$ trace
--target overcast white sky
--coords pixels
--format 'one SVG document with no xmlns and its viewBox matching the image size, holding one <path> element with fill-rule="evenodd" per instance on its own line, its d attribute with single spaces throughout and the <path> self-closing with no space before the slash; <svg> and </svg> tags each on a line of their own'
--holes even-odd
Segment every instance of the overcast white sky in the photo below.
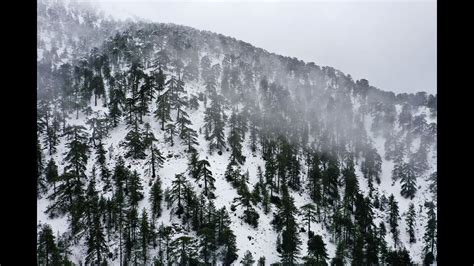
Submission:
<svg viewBox="0 0 474 266">
<path fill-rule="evenodd" d="M 278 54 L 293 57 L 322 66 L 331 66 L 353 76 L 354 80 L 366 78 L 370 84 L 384 90 L 399 92 L 409 92 L 426 91 L 430 93 L 437 93 L 437 67 L 436 0 L 410 1 L 378 0 L 366 1 L 352 0 L 322 1 L 318 0 L 294 1 L 259 0 L 255 1 L 217 0 L 177 0 L 173 1 L 155 0 L 97 0 L 104 12 L 118 18 L 134 16 L 157 22 L 170 22 L 231 36 Z"/>
</svg>

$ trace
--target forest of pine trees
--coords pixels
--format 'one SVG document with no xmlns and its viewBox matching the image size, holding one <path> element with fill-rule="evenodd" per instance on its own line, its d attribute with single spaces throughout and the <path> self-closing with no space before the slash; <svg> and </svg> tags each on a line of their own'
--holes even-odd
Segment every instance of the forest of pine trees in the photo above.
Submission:
<svg viewBox="0 0 474 266">
<path fill-rule="evenodd" d="M 436 125 L 414 111 L 421 106 L 436 111 L 434 95 L 418 94 L 412 95 L 384 92 L 368 85 L 366 80 L 356 81 L 333 69 L 270 54 L 229 38 L 171 25 L 138 22 L 111 33 L 96 47 L 83 48 L 71 37 L 54 43 L 77 47 L 77 54 L 52 55 L 42 44 L 44 52 L 38 63 L 38 136 L 36 145 L 38 158 L 38 198 L 47 201 L 44 212 L 49 220 L 61 219 L 67 221 L 66 233 L 59 234 L 51 224 L 38 224 L 37 259 L 39 265 L 71 265 L 72 246 L 83 246 L 82 264 L 159 265 L 268 265 L 274 263 L 316 265 L 407 265 L 415 260 L 429 265 L 437 259 L 437 220 L 435 200 L 420 203 L 417 199 L 427 182 L 430 194 L 436 195 L 436 174 L 429 165 L 436 141 Z M 275 247 L 275 261 L 239 246 L 239 227 L 251 230 L 273 230 L 274 238 L 266 249 Z M 50 20 L 55 9 L 42 3 L 39 8 L 39 15 Z M 409 251 L 412 245 L 422 245 L 422 258 L 413 258 Z M 380 186 L 386 184 L 399 186 L 400 190 L 389 194 Z M 73 24 L 78 22 L 66 11 L 61 19 Z M 384 166 L 387 160 L 394 163 L 388 178 Z M 369 130 L 364 124 L 368 116 L 374 117 Z M 374 142 L 375 137 L 381 139 L 384 152 Z M 335 254 L 330 254 L 328 246 L 335 247 Z"/>
</svg>

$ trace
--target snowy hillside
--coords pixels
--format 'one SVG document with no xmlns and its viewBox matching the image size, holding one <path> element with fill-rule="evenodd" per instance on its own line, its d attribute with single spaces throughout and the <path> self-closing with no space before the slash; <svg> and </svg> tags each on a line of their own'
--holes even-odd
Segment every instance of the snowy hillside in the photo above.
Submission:
<svg viewBox="0 0 474 266">
<path fill-rule="evenodd" d="M 365 80 L 353 81 L 351 77 L 337 70 L 273 54 L 244 42 L 225 36 L 178 25 L 137 22 L 119 22 L 88 13 L 78 5 L 64 6 L 60 2 L 40 1 L 38 23 L 38 264 L 71 264 L 158 265 L 169 263 L 179 265 L 236 265 L 249 263 L 248 250 L 256 262 L 269 265 L 273 263 L 319 265 L 355 265 L 423 263 L 436 253 L 436 94 L 396 94 L 374 88 Z M 69 15 L 59 19 L 55 15 L 64 8 Z M 101 36 L 89 42 L 90 36 Z"/>
</svg>

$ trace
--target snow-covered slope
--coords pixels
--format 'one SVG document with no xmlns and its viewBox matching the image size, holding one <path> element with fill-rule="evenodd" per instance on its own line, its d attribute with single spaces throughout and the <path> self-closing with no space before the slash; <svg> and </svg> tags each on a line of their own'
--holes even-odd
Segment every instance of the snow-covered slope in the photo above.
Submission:
<svg viewBox="0 0 474 266">
<path fill-rule="evenodd" d="M 289 189 L 298 210 L 307 203 L 314 203 L 308 188 L 309 180 L 305 149 L 321 146 L 325 130 L 338 136 L 333 139 L 334 147 L 346 140 L 348 153 L 355 154 L 356 119 L 361 118 L 368 145 L 375 148 L 381 159 L 380 184 L 374 183 L 373 195 L 389 197 L 393 193 L 398 204 L 401 217 L 399 221 L 400 243 L 398 249 L 407 248 L 413 262 L 421 264 L 426 252 L 422 249 L 427 245 L 423 239 L 427 222 L 425 202 L 436 202 L 436 195 L 429 189 L 433 182 L 430 177 L 436 170 L 436 142 L 427 142 L 427 168 L 416 177 L 416 193 L 412 199 L 400 195 L 402 180 L 393 181 L 392 177 L 395 160 L 386 158 L 386 135 L 374 132 L 373 127 L 375 117 L 390 113 L 378 109 L 371 101 L 394 107 L 394 120 L 391 133 L 403 135 L 401 142 L 406 143 L 405 154 L 402 160 L 409 161 L 427 136 L 436 137 L 429 128 L 436 125 L 436 107 L 428 106 L 429 97 L 425 95 L 425 102 L 417 106 L 415 95 L 410 96 L 408 100 L 352 80 L 339 71 L 328 67 L 321 67 L 272 54 L 248 44 L 224 36 L 169 24 L 157 25 L 137 22 L 122 32 L 127 39 L 125 47 L 132 46 L 143 66 L 143 73 L 152 76 L 163 66 L 164 75 L 182 77 L 186 70 L 173 60 L 181 57 L 185 66 L 191 65 L 194 54 L 202 64 L 204 56 L 211 60 L 209 65 L 219 69 L 216 87 L 217 93 L 225 95 L 223 80 L 226 74 L 238 80 L 238 85 L 231 85 L 250 97 L 234 101 L 228 96 L 223 108 L 226 117 L 230 118 L 234 109 L 242 110 L 250 101 L 265 110 L 264 97 L 260 91 L 263 78 L 282 87 L 282 96 L 275 96 L 276 101 L 291 99 L 283 105 L 279 103 L 276 115 L 283 112 L 279 119 L 271 122 L 277 126 L 296 128 L 296 124 L 284 125 L 288 121 L 302 120 L 309 128 L 309 143 L 298 146 L 296 154 L 300 167 L 301 190 Z M 200 158 L 209 161 L 216 188 L 214 203 L 217 210 L 224 206 L 229 212 L 238 250 L 238 259 L 233 263 L 238 264 L 248 249 L 255 260 L 264 256 L 267 264 L 280 262 L 281 258 L 277 250 L 277 238 L 280 233 L 273 226 L 271 222 L 279 207 L 271 203 L 271 211 L 266 215 L 260 202 L 254 206 L 259 216 L 257 229 L 241 219 L 244 209 L 239 207 L 231 211 L 234 198 L 238 197 L 237 190 L 225 179 L 225 172 L 231 158 L 231 152 L 228 145 L 221 155 L 217 152 L 209 153 L 209 142 L 205 137 L 205 113 L 210 104 L 208 98 L 206 106 L 200 99 L 198 109 L 186 108 L 192 128 L 198 133 L 196 149 Z M 95 43 L 86 43 L 79 49 L 73 43 L 76 36 L 63 28 L 54 28 L 51 15 L 40 16 L 38 22 L 45 27 L 39 27 L 38 66 L 46 64 L 53 74 L 64 64 L 78 65 L 82 57 L 90 61 L 93 56 L 87 52 L 97 45 L 99 53 L 108 54 L 110 59 L 114 54 L 109 52 L 117 49 L 120 38 L 111 33 Z M 157 140 L 155 144 L 165 159 L 157 174 L 163 190 L 171 187 L 176 174 L 184 173 L 198 196 L 204 188 L 189 176 L 189 153 L 186 145 L 176 135 L 174 145 L 166 141 L 167 133 L 161 129 L 161 121 L 152 115 L 159 106 L 153 102 L 148 105 L 149 113 L 143 116 L 143 124 L 148 123 Z M 86 121 L 93 117 L 108 117 L 110 113 L 111 84 L 106 80 L 104 93 L 95 103 L 92 95 L 82 104 L 92 109 L 80 108 L 77 119 L 74 109 L 67 109 L 68 117 L 64 117 L 64 125 L 83 125 L 92 136 L 92 130 Z M 125 124 L 126 114 L 116 127 L 110 127 L 108 134 L 102 141 L 107 151 L 106 167 L 113 170 L 119 157 L 125 157 L 126 149 L 122 144 L 129 130 Z M 261 144 L 257 146 L 257 152 L 252 152 L 249 132 L 242 141 L 242 155 L 247 158 L 240 167 L 243 174 L 248 172 L 248 186 L 251 190 L 259 180 L 257 172 L 259 166 L 265 173 L 266 165 Z M 55 190 L 49 184 L 38 200 L 38 224 L 50 224 L 56 236 L 68 236 L 70 231 L 70 217 L 66 215 L 52 219 L 44 212 L 53 201 L 47 197 Z M 137 210 L 147 209 L 151 214 L 149 196 L 152 182 L 146 160 L 125 158 L 126 166 L 139 174 L 145 198 L 139 202 Z M 59 133 L 63 130 L 58 128 L 58 141 L 52 154 L 43 146 L 42 154 L 45 165 L 52 158 L 58 166 L 58 174 L 66 173 L 68 140 Z M 330 229 L 321 222 L 313 222 L 311 226 L 313 233 L 322 236 L 327 248 L 328 262 L 335 257 L 337 244 Z M 403 106 L 413 106 L 410 110 L 412 117 L 425 116 L 422 133 L 410 133 L 410 139 L 406 136 L 417 124 L 411 120 L 412 126 L 403 128 L 399 121 Z M 208 94 L 206 80 L 199 74 L 197 78 L 185 80 L 184 91 L 179 97 Z M 87 256 L 87 244 L 83 238 L 76 243 L 71 242 L 69 259 L 76 264 L 84 263 Z M 355 170 L 361 194 L 368 197 L 370 189 L 362 168 L 365 156 L 355 155 Z M 415 231 L 416 243 L 410 243 L 404 218 L 411 202 L 415 205 L 417 217 Z M 373 223 L 376 227 L 382 222 L 386 223 L 387 232 L 385 239 L 389 247 L 394 248 L 393 238 L 389 231 L 388 212 L 373 206 Z M 111 32 L 125 27 L 100 18 L 82 31 L 100 33 L 104 26 L 108 25 L 104 32 Z M 111 62 L 111 76 L 129 71 L 131 65 L 126 53 L 117 55 L 115 64 Z M 182 224 L 181 219 L 162 201 L 163 212 L 155 224 Z M 115 235 L 106 243 L 112 256 L 106 260 L 115 266 L 119 264 L 117 239 Z M 39 103 L 44 102 L 54 110 L 61 111 L 58 104 L 64 96 L 59 92 L 50 102 L 48 96 L 40 97 Z M 92 145 L 85 173 L 89 180 L 98 158 Z M 96 188 L 105 199 L 113 199 L 114 190 L 103 191 L 104 182 L 96 177 Z M 307 255 L 308 233 L 300 232 L 300 257 Z M 58 81 L 49 87 L 53 95 L 63 89 Z M 343 200 L 344 182 L 341 174 L 339 188 L 339 198 Z M 148 253 L 151 258 L 159 256 L 157 247 L 150 247 Z M 347 160 L 341 153 L 337 157 L 342 171 Z M 38 86 L 39 96 L 48 89 L 43 80 Z M 71 11 L 79 25 L 84 24 L 84 17 Z M 44 145 L 48 136 L 47 132 L 39 132 L 39 140 Z M 200 238 L 196 232 L 183 227 L 186 235 Z M 224 128 L 225 139 L 230 135 L 230 127 L 227 121 Z M 306 228 L 301 216 L 296 216 L 299 228 Z M 328 112 L 331 101 L 336 106 L 335 113 Z M 168 51 L 169 60 L 164 61 L 161 51 Z M 203 73 L 205 66 L 197 64 L 198 73 Z M 178 111 L 171 110 L 170 116 L 174 121 Z M 52 14 L 48 10 L 58 10 L 47 6 L 43 14 Z M 131 92 L 125 89 L 125 96 L 130 98 Z M 270 90 L 278 91 L 278 87 L 270 85 Z M 293 119 L 291 113 L 302 112 Z M 341 125 L 342 121 L 350 121 L 348 125 Z M 133 86 L 129 80 L 125 87 Z M 351 114 L 354 118 L 347 118 L 345 114 Z M 176 233 L 174 239 L 184 233 Z M 335 121 L 334 129 L 329 125 Z M 180 50 L 181 44 L 187 50 Z M 314 148 L 324 154 L 324 150 Z"/>
</svg>

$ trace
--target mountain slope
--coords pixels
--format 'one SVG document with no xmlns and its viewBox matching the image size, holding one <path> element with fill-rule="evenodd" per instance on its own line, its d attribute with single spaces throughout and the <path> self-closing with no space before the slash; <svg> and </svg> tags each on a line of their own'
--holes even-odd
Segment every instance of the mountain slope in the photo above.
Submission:
<svg viewBox="0 0 474 266">
<path fill-rule="evenodd" d="M 86 36 L 104 36 L 96 42 L 75 45 L 75 31 L 57 26 L 58 20 L 49 14 L 62 8 L 45 1 L 43 14 L 39 12 L 38 51 L 38 139 L 43 167 L 39 175 L 38 224 L 51 224 L 55 235 L 69 246 L 68 259 L 74 263 L 91 262 L 97 254 L 87 247 L 97 242 L 87 228 L 88 219 L 80 220 L 77 231 L 73 225 L 75 207 L 70 206 L 64 213 L 45 212 L 60 199 L 54 196 L 56 188 L 78 179 L 81 193 L 66 192 L 83 204 L 81 211 L 84 217 L 95 217 L 89 206 L 95 202 L 86 196 L 92 180 L 101 202 L 114 206 L 119 191 L 117 168 L 121 157 L 130 174 L 124 179 L 128 186 L 135 170 L 142 186 L 143 198 L 122 209 L 127 216 L 134 209 L 141 215 L 143 208 L 151 215 L 150 189 L 159 180 L 164 194 L 173 186 L 178 174 L 183 174 L 195 195 L 186 206 L 190 209 L 181 214 L 175 202 L 167 203 L 164 196 L 161 204 L 162 214 L 153 222 L 156 230 L 161 224 L 172 226 L 172 242 L 183 236 L 189 236 L 204 244 L 203 223 L 195 230 L 193 223 L 185 220 L 186 214 L 198 215 L 198 208 L 213 217 L 219 217 L 216 211 L 223 207 L 230 213 L 230 228 L 235 235 L 238 259 L 233 262 L 238 264 L 248 249 L 256 260 L 264 255 L 267 264 L 279 262 L 282 254 L 277 251 L 277 241 L 289 227 L 275 228 L 272 221 L 283 207 L 277 203 L 284 200 L 283 186 L 287 186 L 298 210 L 307 203 L 314 203 L 322 213 L 318 221 L 311 223 L 311 231 L 322 236 L 327 249 L 328 262 L 336 256 L 337 245 L 343 242 L 348 246 L 343 258 L 346 263 L 356 260 L 354 238 L 360 238 L 364 246 L 363 264 L 368 264 L 370 239 L 359 234 L 368 229 L 368 236 L 378 237 L 382 221 L 388 231 L 383 239 L 390 249 L 394 247 L 386 201 L 393 194 L 401 215 L 408 211 L 410 202 L 414 204 L 416 212 L 415 243 L 410 243 L 404 216 L 397 221 L 400 241 L 395 249 L 407 248 L 413 262 L 421 263 L 425 256 L 423 237 L 428 220 L 426 203 L 436 203 L 433 178 L 436 173 L 436 96 L 419 93 L 414 95 L 385 92 L 370 86 L 366 80 L 352 81 L 351 77 L 337 70 L 273 54 L 244 42 L 225 36 L 177 25 L 136 22 L 121 23 L 100 18 L 93 19 L 80 30 Z M 106 237 L 106 255 L 101 258 L 118 265 L 121 259 L 142 264 L 176 259 L 162 254 L 159 247 L 149 243 L 146 250 L 148 262 L 140 261 L 144 255 L 135 250 L 121 254 L 119 243 L 123 240 L 116 219 L 110 218 L 107 207 L 102 207 L 100 230 Z M 209 169 L 215 179 L 215 198 L 204 195 L 203 179 L 192 178 L 192 150 L 209 162 Z M 81 163 L 71 160 L 76 151 L 72 147 L 75 134 L 69 132 L 79 125 L 84 127 L 86 137 L 82 142 L 89 150 L 82 171 L 69 166 Z M 266 215 L 263 201 L 253 199 L 253 189 L 257 186 L 273 195 L 270 211 Z M 153 179 L 150 164 L 154 146 L 164 158 Z M 295 232 L 301 240 L 299 262 L 307 255 L 308 232 Z M 402 196 L 402 183 L 408 183 L 414 176 L 416 193 Z M 355 174 L 358 186 L 354 195 L 349 197 L 349 178 L 351 171 Z M 225 247 L 220 245 L 210 254 L 219 264 L 223 260 Z M 59 178 L 50 180 L 47 164 L 52 160 L 56 163 Z M 194 130 L 196 134 L 194 149 L 190 149 L 185 136 Z M 312 187 L 315 182 L 321 186 L 321 200 L 313 194 Z M 349 219 L 351 226 L 347 227 L 337 220 L 340 213 Z M 258 213 L 257 228 L 244 220 Z M 306 228 L 302 215 L 296 215 L 298 230 Z M 246 206 L 237 206 L 239 197 L 252 198 Z M 381 239 L 376 245 L 378 261 L 387 256 L 380 251 Z M 146 146 L 144 139 L 151 131 L 156 139 Z M 188 114 L 187 130 L 182 130 L 184 112 Z M 265 181 L 259 184 L 259 166 Z M 321 174 L 314 182 L 315 166 Z M 163 122 L 163 112 L 169 112 L 169 119 Z M 126 202 L 133 200 L 126 189 Z M 102 159 L 99 151 L 102 144 L 105 154 Z M 359 223 L 368 219 L 368 223 L 364 228 Z M 80 11 L 77 24 L 82 25 Z M 104 168 L 111 173 L 105 178 Z M 68 172 L 76 177 L 68 180 Z M 201 261 L 209 259 L 202 254 Z"/>
</svg>

